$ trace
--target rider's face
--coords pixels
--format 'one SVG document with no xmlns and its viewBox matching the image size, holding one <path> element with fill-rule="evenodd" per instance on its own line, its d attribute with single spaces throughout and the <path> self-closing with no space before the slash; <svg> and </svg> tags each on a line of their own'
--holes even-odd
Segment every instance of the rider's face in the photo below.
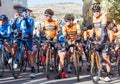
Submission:
<svg viewBox="0 0 120 84">
<path fill-rule="evenodd" d="M 65 22 L 66 26 L 69 26 L 67 27 L 72 26 L 70 25 L 74 22 L 70 20 L 66 20 Z"/>
<path fill-rule="evenodd" d="M 47 21 L 51 21 L 52 19 L 52 15 L 45 15 L 45 17 Z"/>
<path fill-rule="evenodd" d="M 94 15 L 96 18 L 100 16 L 101 12 L 99 11 L 94 11 L 94 13 L 93 11 Z"/>
<path fill-rule="evenodd" d="M 4 20 L 0 20 L 0 26 L 1 26 L 6 22 Z"/>
</svg>

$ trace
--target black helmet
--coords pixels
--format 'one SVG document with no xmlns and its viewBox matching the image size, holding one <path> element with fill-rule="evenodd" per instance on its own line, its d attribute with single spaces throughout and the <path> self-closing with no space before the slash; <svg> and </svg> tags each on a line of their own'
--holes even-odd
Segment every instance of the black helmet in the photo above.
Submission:
<svg viewBox="0 0 120 84">
<path fill-rule="evenodd" d="M 24 7 L 22 7 L 18 9 L 18 13 L 22 13 L 27 11 L 28 10 Z"/>
<path fill-rule="evenodd" d="M 101 11 L 100 3 L 94 3 L 92 9 L 93 13 L 95 11 Z"/>
<path fill-rule="evenodd" d="M 54 11 L 51 9 L 46 9 L 44 13 L 46 15 L 54 15 Z"/>
<path fill-rule="evenodd" d="M 0 15 L 0 20 L 4 20 L 7 21 L 8 19 L 7 15 L 3 14 Z"/>
<path fill-rule="evenodd" d="M 71 14 L 67 14 L 64 16 L 64 20 L 70 20 L 74 21 L 74 16 L 71 12 Z"/>
</svg>

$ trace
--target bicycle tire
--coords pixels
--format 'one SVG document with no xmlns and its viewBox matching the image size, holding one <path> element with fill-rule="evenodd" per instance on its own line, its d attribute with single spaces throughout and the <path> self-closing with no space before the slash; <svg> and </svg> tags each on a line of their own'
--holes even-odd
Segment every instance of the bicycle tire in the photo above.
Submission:
<svg viewBox="0 0 120 84">
<path fill-rule="evenodd" d="M 79 81 L 79 78 L 80 66 L 79 60 L 78 53 L 75 49 L 73 55 L 74 58 L 74 61 L 72 62 L 74 62 L 75 74 L 77 77 L 77 81 Z"/>
<path fill-rule="evenodd" d="M 18 78 L 21 72 L 22 68 L 22 61 L 20 51 L 18 48 L 17 51 L 15 53 L 15 57 L 13 57 L 12 64 L 12 74 L 15 79 Z M 17 61 L 18 66 L 15 70 L 14 68 L 14 65 Z M 16 57 L 17 55 L 18 59 L 16 61 Z"/>
<path fill-rule="evenodd" d="M 27 67 L 29 64 L 28 54 L 26 50 L 27 49 L 24 49 L 22 50 L 23 56 L 21 56 L 25 58 L 22 60 L 22 71 L 25 72 L 26 72 Z"/>
<path fill-rule="evenodd" d="M 2 50 L 0 48 L 0 77 L 3 77 L 4 75 L 4 59 Z"/>
<path fill-rule="evenodd" d="M 99 79 L 100 75 L 100 69 L 101 59 L 97 52 L 95 50 L 93 53 L 92 51 L 91 58 L 91 77 L 93 81 L 94 84 L 98 84 Z M 95 58 L 96 55 L 97 58 Z"/>
<path fill-rule="evenodd" d="M 120 49 L 118 52 L 118 73 L 120 77 Z"/>
<path fill-rule="evenodd" d="M 50 63 L 50 49 L 47 49 L 46 60 L 46 76 L 48 80 L 50 78 L 49 75 L 50 74 L 49 70 L 51 69 L 49 69 Z"/>
<path fill-rule="evenodd" d="M 37 53 L 36 57 L 37 55 L 36 60 L 37 72 L 39 72 L 40 60 L 40 50 L 38 48 Z"/>
</svg>

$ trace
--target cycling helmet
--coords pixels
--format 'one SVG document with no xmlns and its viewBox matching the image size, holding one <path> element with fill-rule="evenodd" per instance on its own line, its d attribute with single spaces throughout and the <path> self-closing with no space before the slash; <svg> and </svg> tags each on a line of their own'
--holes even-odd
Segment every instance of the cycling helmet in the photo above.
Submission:
<svg viewBox="0 0 120 84">
<path fill-rule="evenodd" d="M 72 21 L 70 20 L 74 21 L 74 15 L 72 14 L 66 14 L 64 17 L 65 22 L 67 20 Z"/>
<path fill-rule="evenodd" d="M 46 9 L 44 13 L 46 15 L 54 15 L 54 11 L 51 9 Z"/>
<path fill-rule="evenodd" d="M 101 11 L 100 3 L 94 3 L 92 9 L 93 13 L 95 11 Z"/>
<path fill-rule="evenodd" d="M 18 13 L 22 13 L 27 11 L 28 10 L 24 7 L 22 7 L 18 9 Z"/>
<path fill-rule="evenodd" d="M 3 14 L 0 15 L 0 20 L 4 20 L 7 21 L 8 19 L 7 15 Z"/>
</svg>

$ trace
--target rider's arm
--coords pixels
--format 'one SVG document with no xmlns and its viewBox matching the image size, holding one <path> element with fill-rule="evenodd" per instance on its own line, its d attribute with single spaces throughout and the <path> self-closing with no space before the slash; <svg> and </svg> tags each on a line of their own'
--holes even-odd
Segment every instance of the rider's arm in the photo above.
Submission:
<svg viewBox="0 0 120 84">
<path fill-rule="evenodd" d="M 80 28 L 80 25 L 77 24 L 76 26 L 77 28 L 77 33 L 79 36 L 81 32 Z"/>
<path fill-rule="evenodd" d="M 107 33 L 106 24 L 107 24 L 107 18 L 104 15 L 102 19 L 101 28 L 102 28 L 102 36 L 101 36 L 101 40 L 100 40 L 101 43 L 103 43 L 105 39 L 107 39 L 108 38 L 108 33 Z M 107 37 L 107 38 L 106 37 Z"/>
<path fill-rule="evenodd" d="M 7 28 L 7 37 L 11 37 L 10 36 L 12 33 L 12 27 L 9 25 Z"/>
<path fill-rule="evenodd" d="M 65 37 L 67 33 L 66 30 L 65 25 L 62 29 L 62 32 Z"/>
</svg>

